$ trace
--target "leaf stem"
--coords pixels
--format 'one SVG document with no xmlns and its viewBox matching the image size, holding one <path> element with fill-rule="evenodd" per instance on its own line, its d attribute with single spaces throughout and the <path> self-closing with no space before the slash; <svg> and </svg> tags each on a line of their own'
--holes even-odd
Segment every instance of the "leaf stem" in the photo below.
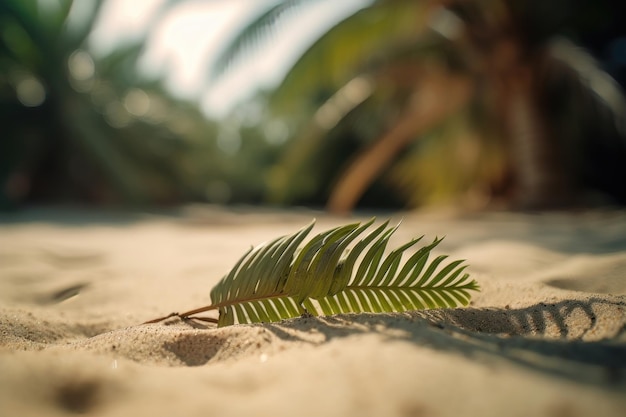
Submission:
<svg viewBox="0 0 626 417">
<path fill-rule="evenodd" d="M 169 315 L 147 321 L 141 324 L 151 324 L 158 323 L 172 317 L 177 317 L 184 319 L 191 318 L 190 316 L 209 311 L 216 310 L 222 307 L 225 307 L 241 303 L 247 303 L 257 301 L 268 300 L 276 298 L 284 297 L 284 294 L 279 293 L 274 295 L 266 296 L 253 297 L 245 299 L 231 300 L 213 305 L 210 305 L 201 307 L 181 313 L 174 312 L 169 314 Z"/>
</svg>

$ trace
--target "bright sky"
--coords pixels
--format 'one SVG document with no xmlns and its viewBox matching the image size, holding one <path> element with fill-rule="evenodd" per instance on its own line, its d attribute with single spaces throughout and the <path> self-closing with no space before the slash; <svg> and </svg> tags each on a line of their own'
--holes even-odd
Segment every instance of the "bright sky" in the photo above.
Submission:
<svg viewBox="0 0 626 417">
<path fill-rule="evenodd" d="M 276 36 L 271 38 L 253 53 L 247 56 L 209 87 L 209 68 L 215 57 L 245 24 L 278 0 L 188 0 L 168 9 L 166 14 L 159 18 L 146 45 L 146 50 L 141 59 L 139 70 L 144 74 L 150 76 L 165 74 L 166 87 L 178 97 L 198 100 L 207 115 L 218 117 L 225 115 L 235 104 L 250 97 L 258 88 L 276 86 L 307 46 L 329 28 L 362 7 L 370 4 L 372 0 L 325 0 L 311 1 L 309 6 L 288 17 L 275 31 Z M 145 33 L 150 22 L 166 0 L 107 0 L 95 29 L 90 38 L 90 46 L 97 55 L 106 55 L 122 42 L 141 38 Z"/>
</svg>

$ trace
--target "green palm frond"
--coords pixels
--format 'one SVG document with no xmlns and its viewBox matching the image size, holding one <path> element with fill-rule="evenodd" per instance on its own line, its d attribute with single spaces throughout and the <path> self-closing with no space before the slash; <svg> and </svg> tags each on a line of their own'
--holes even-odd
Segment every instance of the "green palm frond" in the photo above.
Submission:
<svg viewBox="0 0 626 417">
<path fill-rule="evenodd" d="M 329 98 L 327 93 L 337 91 L 356 75 L 364 70 L 368 70 L 373 56 L 377 56 L 380 51 L 387 51 L 393 45 L 414 39 L 424 28 L 423 24 L 416 22 L 416 17 L 425 15 L 423 2 L 392 2 L 376 1 L 370 6 L 362 8 L 331 28 L 316 40 L 311 45 L 294 64 L 276 90 L 271 93 L 269 105 L 272 112 L 281 117 L 294 116 L 305 110 L 310 100 L 314 100 L 313 105 L 319 104 L 316 100 Z"/>
<path fill-rule="evenodd" d="M 258 47 L 259 43 L 267 38 L 272 32 L 277 22 L 281 20 L 287 15 L 314 2 L 311 0 L 285 0 L 270 7 L 246 25 L 242 31 L 232 40 L 229 43 L 228 47 L 220 54 L 218 58 L 212 66 L 211 71 L 214 78 L 221 76 L 237 59 L 253 48 Z"/>
<path fill-rule="evenodd" d="M 373 224 L 374 219 L 363 224 L 356 223 L 334 228 L 315 235 L 304 246 L 299 247 L 314 227 L 314 222 L 293 234 L 280 237 L 251 249 L 238 261 L 232 269 L 211 291 L 211 305 L 180 314 L 170 314 L 186 319 L 205 311 L 217 310 L 220 318 L 204 320 L 216 322 L 220 327 L 240 323 L 273 322 L 306 314 L 325 315 L 366 312 L 397 312 L 417 309 L 450 308 L 469 304 L 471 291 L 477 291 L 479 287 L 475 280 L 470 279 L 461 260 L 446 263 L 447 255 L 441 255 L 429 261 L 430 253 L 443 239 L 438 239 L 416 251 L 403 262 L 403 254 L 423 238 L 414 239 L 386 254 L 387 244 L 398 226 L 388 227 L 388 220 L 363 237 L 364 232 Z M 147 323 L 160 322 L 164 317 Z"/>
</svg>

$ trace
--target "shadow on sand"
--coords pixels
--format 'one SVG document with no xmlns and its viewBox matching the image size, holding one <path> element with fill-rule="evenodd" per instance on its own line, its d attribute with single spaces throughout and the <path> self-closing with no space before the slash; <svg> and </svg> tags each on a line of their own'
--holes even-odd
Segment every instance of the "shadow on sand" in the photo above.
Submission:
<svg viewBox="0 0 626 417">
<path fill-rule="evenodd" d="M 594 299 L 586 301 L 572 300 L 551 304 L 542 303 L 522 309 L 452 309 L 419 311 L 401 314 L 371 314 L 343 315 L 319 318 L 302 318 L 264 326 L 280 338 L 290 340 L 299 339 L 298 333 L 318 332 L 324 335 L 324 343 L 334 338 L 369 332 L 374 332 L 394 340 L 402 340 L 439 350 L 461 354 L 479 361 L 494 356 L 540 371 L 582 382 L 616 387 L 626 385 L 626 303 Z M 615 335 L 611 339 L 593 340 L 593 334 L 599 325 L 605 326 L 608 320 L 615 329 Z M 603 317 L 611 310 L 611 317 Z M 576 326 L 571 325 L 572 320 L 576 320 Z M 288 329 L 297 330 L 296 335 Z"/>
</svg>

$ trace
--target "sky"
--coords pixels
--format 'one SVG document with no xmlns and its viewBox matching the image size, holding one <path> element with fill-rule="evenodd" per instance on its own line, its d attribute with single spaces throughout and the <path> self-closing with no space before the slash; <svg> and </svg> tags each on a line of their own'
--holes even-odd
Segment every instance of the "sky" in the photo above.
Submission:
<svg viewBox="0 0 626 417">
<path fill-rule="evenodd" d="M 276 26 L 273 36 L 239 61 L 225 74 L 217 78 L 213 77 L 209 70 L 216 57 L 245 24 L 278 0 L 186 0 L 171 8 L 163 15 L 158 18 L 149 36 L 139 63 L 139 72 L 150 77 L 164 75 L 166 88 L 176 97 L 198 101 L 206 115 L 213 117 L 223 117 L 238 103 L 250 98 L 258 88 L 272 88 L 281 81 L 291 67 L 311 43 L 332 26 L 366 5 L 370 4 L 372 0 L 320 0 L 314 1 Z M 89 40 L 90 49 L 98 56 L 105 56 L 121 43 L 142 38 L 154 16 L 161 10 L 167 0 L 107 0 Z"/>
</svg>

